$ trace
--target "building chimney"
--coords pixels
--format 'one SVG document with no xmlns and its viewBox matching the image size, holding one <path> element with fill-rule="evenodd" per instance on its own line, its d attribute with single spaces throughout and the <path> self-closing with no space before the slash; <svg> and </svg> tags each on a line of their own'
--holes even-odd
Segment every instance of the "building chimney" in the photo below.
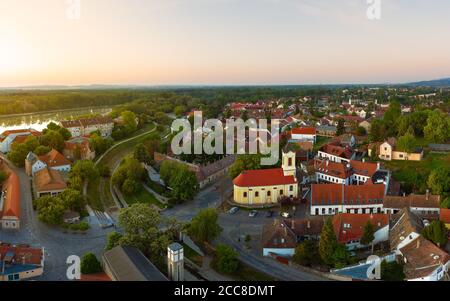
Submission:
<svg viewBox="0 0 450 301">
<path fill-rule="evenodd" d="M 417 249 L 421 248 L 420 247 L 420 238 L 417 238 Z"/>
<path fill-rule="evenodd" d="M 364 157 L 362 160 L 362 161 L 364 164 L 366 160 L 365 159 Z"/>
<path fill-rule="evenodd" d="M 378 171 L 381 167 L 379 161 L 377 164 L 377 169 Z"/>
<path fill-rule="evenodd" d="M 307 229 L 310 229 L 311 227 L 311 222 L 309 219 L 307 222 Z"/>
<path fill-rule="evenodd" d="M 426 199 L 428 202 L 429 198 L 429 189 L 427 189 L 426 192 Z"/>
</svg>

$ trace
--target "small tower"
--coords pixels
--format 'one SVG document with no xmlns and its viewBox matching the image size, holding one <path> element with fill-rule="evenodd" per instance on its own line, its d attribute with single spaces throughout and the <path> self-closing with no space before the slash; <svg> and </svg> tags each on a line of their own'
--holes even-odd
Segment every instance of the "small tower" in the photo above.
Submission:
<svg viewBox="0 0 450 301">
<path fill-rule="evenodd" d="M 168 264 L 168 272 L 169 278 L 173 281 L 184 281 L 184 252 L 183 247 L 181 244 L 177 243 L 173 243 L 168 246 L 168 252 L 167 256 Z"/>
<path fill-rule="evenodd" d="M 294 176 L 296 175 L 296 156 L 295 152 L 291 151 L 286 151 L 288 152 L 283 151 L 282 157 L 282 168 L 284 172 L 284 175 L 287 176 L 291 175 Z"/>
</svg>

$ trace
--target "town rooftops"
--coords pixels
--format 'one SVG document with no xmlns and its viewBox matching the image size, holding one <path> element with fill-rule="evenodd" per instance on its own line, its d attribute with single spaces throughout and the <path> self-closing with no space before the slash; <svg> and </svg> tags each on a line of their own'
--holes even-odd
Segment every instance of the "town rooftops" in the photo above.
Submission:
<svg viewBox="0 0 450 301">
<path fill-rule="evenodd" d="M 61 153 L 54 149 L 53 148 L 50 152 L 45 155 L 39 156 L 38 155 L 39 160 L 40 160 L 45 163 L 49 167 L 54 167 L 58 166 L 71 165 L 71 162 L 62 155 Z"/>
<path fill-rule="evenodd" d="M 20 192 L 20 183 L 19 178 L 16 173 L 8 169 L 7 171 L 9 174 L 8 179 L 4 183 L 2 189 L 2 193 L 4 194 L 4 198 L 3 203 L 4 203 L 3 208 L 0 208 L 0 217 L 14 217 L 19 219 L 21 215 L 21 206 L 20 199 L 21 201 Z"/>
<path fill-rule="evenodd" d="M 337 239 L 339 243 L 347 243 L 354 240 L 360 240 L 363 235 L 365 226 L 369 221 L 373 226 L 375 231 L 377 231 L 384 227 L 389 225 L 389 215 L 383 214 L 357 214 L 341 213 L 333 216 L 333 227 L 336 234 Z"/>
<path fill-rule="evenodd" d="M 297 245 L 297 241 L 295 233 L 293 232 L 291 228 L 287 226 L 283 220 L 274 220 L 274 222 L 269 224 L 265 224 L 263 228 L 262 235 L 262 240 L 264 248 L 273 248 L 277 249 L 290 248 L 295 248 Z"/>
<path fill-rule="evenodd" d="M 343 163 L 338 163 L 333 161 L 327 160 L 320 160 L 316 159 L 314 162 L 314 166 L 316 171 L 317 172 L 329 175 L 330 176 L 339 178 L 344 179 L 348 178 L 351 174 L 351 168 L 347 167 L 347 164 Z"/>
<path fill-rule="evenodd" d="M 448 224 L 450 224 L 450 209 L 446 209 L 442 208 L 441 210 L 440 208 L 440 220 L 445 223 Z"/>
<path fill-rule="evenodd" d="M 348 148 L 332 144 L 326 144 L 320 148 L 320 152 L 321 151 L 328 154 L 347 159 L 350 159 L 352 154 L 351 150 Z"/>
<path fill-rule="evenodd" d="M 402 248 L 400 250 L 406 262 L 404 270 L 407 279 L 416 279 L 426 277 L 428 276 L 439 267 L 450 261 L 450 255 L 426 239 L 420 236 L 413 241 Z"/>
<path fill-rule="evenodd" d="M 162 274 L 143 254 L 139 249 L 129 246 L 118 246 L 104 253 L 103 258 L 107 270 L 112 274 L 108 275 L 115 281 L 168 281 L 167 277 Z"/>
<path fill-rule="evenodd" d="M 26 136 L 30 135 L 39 136 L 41 133 L 33 129 L 20 129 L 16 130 L 9 130 L 5 131 L 1 134 L 0 135 L 0 142 L 1 142 L 7 138 L 9 136 L 13 134 L 26 135 Z"/>
<path fill-rule="evenodd" d="M 43 169 L 36 172 L 34 176 L 34 183 L 36 190 L 40 192 L 45 191 L 57 191 L 66 189 L 67 185 L 59 171 L 51 169 L 47 167 Z"/>
<path fill-rule="evenodd" d="M 108 124 L 113 123 L 113 119 L 110 117 L 106 117 L 100 116 L 102 117 L 87 118 L 75 120 L 69 120 L 60 122 L 62 126 L 66 128 L 79 127 L 85 127 L 93 125 Z"/>
<path fill-rule="evenodd" d="M 302 127 L 298 128 L 295 128 L 291 130 L 291 134 L 294 135 L 316 135 L 316 128 L 314 127 Z"/>
<path fill-rule="evenodd" d="M 40 248 L 22 247 L 16 246 L 12 246 L 8 244 L 0 244 L 0 275 L 7 275 L 15 273 L 25 272 L 36 268 L 42 266 L 43 256 L 43 250 Z"/>
<path fill-rule="evenodd" d="M 397 246 L 408 237 L 411 233 L 415 233 L 420 234 L 424 227 L 423 223 L 419 216 L 415 214 L 408 209 L 401 209 L 397 214 L 391 215 L 389 236 L 390 244 L 392 250 L 397 249 Z"/>
<path fill-rule="evenodd" d="M 240 187 L 270 186 L 281 185 L 298 184 L 294 176 L 285 176 L 282 168 L 275 168 L 273 169 L 249 170 L 243 171 L 240 175 L 233 180 L 234 185 Z"/>
<path fill-rule="evenodd" d="M 324 205 L 371 205 L 380 204 L 384 196 L 385 188 L 385 184 L 348 185 L 336 184 L 311 184 L 311 196 L 312 204 L 317 206 Z"/>
<path fill-rule="evenodd" d="M 67 141 L 65 141 L 65 145 L 64 148 L 67 149 L 75 150 L 78 147 L 85 148 L 89 146 L 89 138 L 80 136 L 82 137 L 76 137 L 71 139 Z"/>
<path fill-rule="evenodd" d="M 411 194 L 407 196 L 385 196 L 383 203 L 385 208 L 393 208 L 397 209 L 414 207 L 412 208 L 440 208 L 440 195 L 436 195 L 426 194 L 424 195 Z"/>
</svg>

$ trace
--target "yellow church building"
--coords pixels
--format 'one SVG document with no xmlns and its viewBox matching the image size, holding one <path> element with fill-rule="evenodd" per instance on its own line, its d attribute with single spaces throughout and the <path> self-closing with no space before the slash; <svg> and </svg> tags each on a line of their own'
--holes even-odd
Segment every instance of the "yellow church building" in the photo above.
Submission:
<svg viewBox="0 0 450 301">
<path fill-rule="evenodd" d="M 274 204 L 278 202 L 279 197 L 285 196 L 292 197 L 298 197 L 298 183 L 296 177 L 296 166 L 295 162 L 296 156 L 295 152 L 290 151 L 286 153 L 283 152 L 282 167 L 278 168 L 257 170 L 248 170 L 244 171 L 237 177 L 233 180 L 234 188 L 234 203 L 245 205 L 253 205 L 257 206 Z"/>
</svg>

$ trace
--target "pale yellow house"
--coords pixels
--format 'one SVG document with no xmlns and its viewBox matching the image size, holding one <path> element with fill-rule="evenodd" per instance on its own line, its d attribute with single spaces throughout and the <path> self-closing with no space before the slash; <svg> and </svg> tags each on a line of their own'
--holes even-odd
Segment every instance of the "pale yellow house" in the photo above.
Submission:
<svg viewBox="0 0 450 301">
<path fill-rule="evenodd" d="M 379 158 L 383 160 L 389 161 L 394 160 L 417 161 L 421 161 L 423 158 L 423 149 L 420 149 L 413 152 L 407 152 L 396 150 L 396 138 L 390 138 L 379 146 Z M 369 149 L 369 157 L 371 154 L 371 149 Z"/>
<path fill-rule="evenodd" d="M 256 170 L 250 170 L 244 171 L 237 177 L 233 180 L 234 188 L 234 203 L 250 206 L 255 206 L 268 205 L 277 203 L 279 198 L 283 196 L 292 197 L 298 197 L 298 183 L 296 177 L 296 168 L 295 159 L 296 157 L 294 152 L 283 153 L 282 167 L 280 168 Z"/>
</svg>

